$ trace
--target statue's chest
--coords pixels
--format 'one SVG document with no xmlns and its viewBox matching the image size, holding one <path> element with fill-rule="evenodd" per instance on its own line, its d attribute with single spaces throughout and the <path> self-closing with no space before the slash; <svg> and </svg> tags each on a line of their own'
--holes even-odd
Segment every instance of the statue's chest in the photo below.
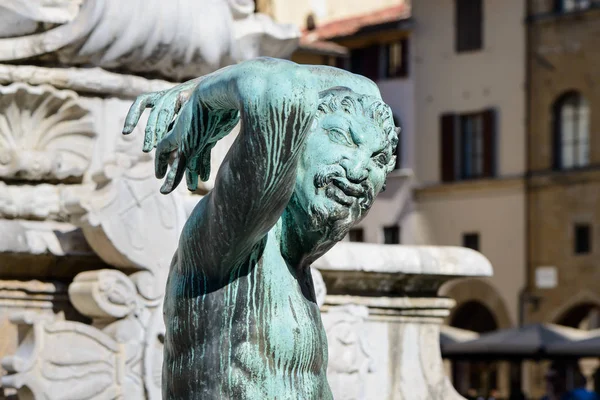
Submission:
<svg viewBox="0 0 600 400">
<path fill-rule="evenodd" d="M 261 255 L 250 260 L 246 268 L 242 268 L 233 276 L 229 285 L 221 294 L 223 298 L 222 317 L 223 329 L 230 337 L 234 349 L 233 356 L 240 362 L 247 363 L 249 359 L 262 353 L 261 358 L 266 354 L 273 356 L 273 365 L 283 368 L 287 365 L 297 365 L 302 361 L 307 368 L 314 367 L 315 363 L 322 364 L 327 351 L 326 340 L 318 308 L 313 298 L 312 291 L 303 281 L 307 277 L 300 276 L 288 267 L 282 257 L 277 246 L 268 242 Z"/>
</svg>

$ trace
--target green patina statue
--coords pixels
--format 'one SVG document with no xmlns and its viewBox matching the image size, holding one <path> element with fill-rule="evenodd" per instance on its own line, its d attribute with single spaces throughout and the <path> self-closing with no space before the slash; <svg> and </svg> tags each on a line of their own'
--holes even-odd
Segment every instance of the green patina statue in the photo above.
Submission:
<svg viewBox="0 0 600 400">
<path fill-rule="evenodd" d="M 390 109 L 381 99 L 377 86 L 366 78 L 331 67 L 298 65 L 289 61 L 261 58 L 231 66 L 165 91 L 141 95 L 132 106 L 125 123 L 124 134 L 132 132 L 145 108 L 152 107 L 146 128 L 144 146 L 146 153 L 156 146 L 156 177 L 167 177 L 160 191 L 169 194 L 185 176 L 189 190 L 197 188 L 198 178 L 209 179 L 211 148 L 241 120 L 240 132 L 219 169 L 214 189 L 197 204 L 184 228 L 169 272 L 164 307 L 166 329 L 163 372 L 163 399 L 332 399 L 327 379 L 327 344 L 309 268 L 311 263 L 343 238 L 352 226 L 366 215 L 376 195 L 384 188 L 386 176 L 394 167 L 397 135 Z"/>
</svg>

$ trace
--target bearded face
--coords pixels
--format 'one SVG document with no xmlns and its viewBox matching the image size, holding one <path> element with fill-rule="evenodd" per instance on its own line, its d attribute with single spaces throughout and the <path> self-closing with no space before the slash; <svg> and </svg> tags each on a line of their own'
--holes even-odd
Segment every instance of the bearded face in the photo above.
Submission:
<svg viewBox="0 0 600 400">
<path fill-rule="evenodd" d="M 297 216 L 309 221 L 310 230 L 322 231 L 328 240 L 339 241 L 344 237 L 351 227 L 365 216 L 370 208 L 376 195 L 383 189 L 387 173 L 392 169 L 395 162 L 394 152 L 397 138 L 389 108 L 379 100 L 371 97 L 357 95 L 346 89 L 333 89 L 324 95 L 312 128 L 308 135 L 299 164 L 295 191 L 290 204 Z"/>
</svg>

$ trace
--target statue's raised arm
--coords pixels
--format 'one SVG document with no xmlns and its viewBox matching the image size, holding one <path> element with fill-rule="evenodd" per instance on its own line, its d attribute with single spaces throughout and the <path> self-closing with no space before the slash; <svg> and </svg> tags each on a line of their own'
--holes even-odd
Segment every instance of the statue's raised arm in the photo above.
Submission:
<svg viewBox="0 0 600 400">
<path fill-rule="evenodd" d="M 240 132 L 220 167 L 213 190 L 198 203 L 185 226 L 170 271 L 165 300 L 166 339 L 163 382 L 165 399 L 215 398 L 256 399 L 331 399 L 325 375 L 327 348 L 308 265 L 347 233 L 351 226 L 365 216 L 377 194 L 384 188 L 386 175 L 394 167 L 397 138 L 390 108 L 382 102 L 376 84 L 363 77 L 330 67 L 303 66 L 277 59 L 258 59 L 231 66 L 168 91 L 139 96 L 126 119 L 124 134 L 132 131 L 145 107 L 153 107 L 146 127 L 145 152 L 156 146 L 156 177 L 167 177 L 161 191 L 169 194 L 186 175 L 188 188 L 194 190 L 199 178 L 208 179 L 211 148 L 240 121 Z"/>
</svg>

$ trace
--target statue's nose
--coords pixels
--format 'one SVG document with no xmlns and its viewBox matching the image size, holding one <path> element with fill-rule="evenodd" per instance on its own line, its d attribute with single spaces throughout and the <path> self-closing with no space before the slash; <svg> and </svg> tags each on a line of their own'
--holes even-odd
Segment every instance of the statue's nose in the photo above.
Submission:
<svg viewBox="0 0 600 400">
<path fill-rule="evenodd" d="M 360 183 L 366 179 L 367 179 L 368 175 L 367 163 L 362 160 L 356 159 L 346 159 L 342 161 L 341 166 L 345 169 L 348 180 L 354 183 Z"/>
</svg>

